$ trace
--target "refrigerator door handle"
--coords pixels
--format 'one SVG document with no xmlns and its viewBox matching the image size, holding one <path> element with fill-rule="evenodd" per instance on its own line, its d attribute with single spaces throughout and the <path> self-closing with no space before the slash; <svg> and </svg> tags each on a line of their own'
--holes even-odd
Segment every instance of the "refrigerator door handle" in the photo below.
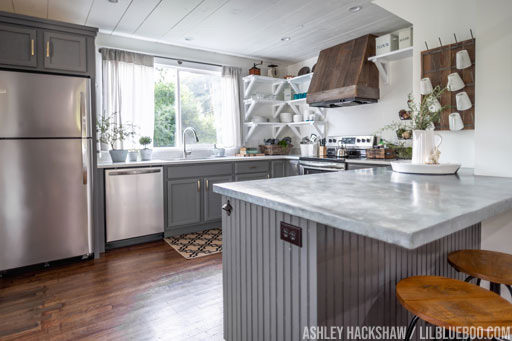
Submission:
<svg viewBox="0 0 512 341">
<path fill-rule="evenodd" d="M 90 139 L 82 139 L 82 177 L 83 185 L 87 185 L 88 183 L 89 172 L 90 148 L 89 144 L 91 143 Z"/>
<path fill-rule="evenodd" d="M 85 105 L 86 107 L 85 101 L 85 97 L 84 92 L 80 92 L 80 112 L 81 128 L 82 138 L 86 138 L 87 136 L 87 119 L 86 110 Z"/>
</svg>

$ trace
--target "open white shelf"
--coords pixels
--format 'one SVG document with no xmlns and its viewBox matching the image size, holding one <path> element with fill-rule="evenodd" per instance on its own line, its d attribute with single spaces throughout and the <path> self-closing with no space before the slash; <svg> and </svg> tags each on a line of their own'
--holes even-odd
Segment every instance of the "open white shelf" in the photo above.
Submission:
<svg viewBox="0 0 512 341">
<path fill-rule="evenodd" d="M 310 73 L 303 75 L 292 78 L 287 79 L 287 81 L 295 92 L 296 93 L 301 93 L 301 90 L 299 89 L 299 85 L 311 81 L 313 74 L 314 73 Z"/>
<path fill-rule="evenodd" d="M 272 113 L 273 117 L 277 117 L 282 111 L 287 102 L 284 101 L 268 99 L 244 99 L 245 117 L 245 121 L 249 120 L 257 105 L 272 105 Z"/>
<path fill-rule="evenodd" d="M 285 102 L 291 107 L 295 114 L 301 114 L 300 107 L 302 105 L 306 104 L 306 98 L 300 98 L 302 99 L 298 99 L 287 101 Z M 325 119 L 325 108 L 313 107 L 310 106 L 309 108 L 319 115 L 324 119 Z"/>
<path fill-rule="evenodd" d="M 265 83 L 271 85 L 272 89 L 272 95 L 276 95 L 282 90 L 284 86 L 287 82 L 285 79 L 282 79 L 264 76 L 254 75 L 250 75 L 243 78 L 244 84 L 244 97 L 247 98 L 250 94 L 256 83 Z"/>
<path fill-rule="evenodd" d="M 293 122 L 289 123 L 275 122 L 264 122 L 258 123 L 252 122 L 244 123 L 244 126 L 249 129 L 245 137 L 245 142 L 247 142 L 254 133 L 258 127 L 272 127 L 272 134 L 274 139 L 278 137 L 285 127 L 289 127 L 295 135 L 299 138 L 303 137 L 299 129 L 302 127 L 313 127 L 319 136 L 323 138 L 325 134 L 325 121 L 304 121 L 302 122 Z"/>
<path fill-rule="evenodd" d="M 387 63 L 407 58 L 412 57 L 413 53 L 413 47 L 409 47 L 400 50 L 392 51 L 388 53 L 382 54 L 377 56 L 369 57 L 368 60 L 374 63 L 377 67 L 380 75 L 386 84 L 390 84 L 390 78 L 387 69 Z"/>
</svg>

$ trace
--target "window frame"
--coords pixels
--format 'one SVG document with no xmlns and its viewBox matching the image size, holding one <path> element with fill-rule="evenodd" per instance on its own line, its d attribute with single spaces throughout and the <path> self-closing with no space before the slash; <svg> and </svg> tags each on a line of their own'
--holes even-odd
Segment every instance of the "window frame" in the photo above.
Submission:
<svg viewBox="0 0 512 341">
<path fill-rule="evenodd" d="M 181 71 L 208 75 L 215 75 L 221 77 L 221 72 L 222 68 L 220 67 L 189 62 L 179 64 L 178 61 L 159 58 L 155 58 L 154 66 L 171 68 L 176 70 L 176 80 L 175 103 L 176 116 L 175 119 L 176 124 L 175 127 L 175 146 L 157 147 L 153 146 L 154 150 L 159 151 L 172 151 L 181 150 L 183 147 L 183 138 L 182 133 L 183 129 L 182 125 L 181 98 L 180 73 Z M 187 145 L 187 148 L 191 150 L 210 149 L 212 148 L 213 144 L 207 143 L 196 143 Z"/>
</svg>

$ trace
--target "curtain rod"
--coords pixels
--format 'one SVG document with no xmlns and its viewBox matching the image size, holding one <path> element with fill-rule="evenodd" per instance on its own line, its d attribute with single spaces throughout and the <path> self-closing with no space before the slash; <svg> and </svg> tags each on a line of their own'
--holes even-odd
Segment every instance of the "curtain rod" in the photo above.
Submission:
<svg viewBox="0 0 512 341">
<path fill-rule="evenodd" d="M 158 58 L 184 62 L 199 64 L 206 65 L 210 66 L 223 67 L 223 65 L 205 62 L 202 62 L 184 59 L 179 58 L 175 58 L 166 56 L 154 55 L 134 50 L 127 49 L 123 49 L 108 47 L 105 46 L 104 48 L 108 48 L 121 50 L 134 53 L 142 54 L 154 57 L 154 58 Z M 98 50 L 102 48 L 101 46 Z"/>
</svg>

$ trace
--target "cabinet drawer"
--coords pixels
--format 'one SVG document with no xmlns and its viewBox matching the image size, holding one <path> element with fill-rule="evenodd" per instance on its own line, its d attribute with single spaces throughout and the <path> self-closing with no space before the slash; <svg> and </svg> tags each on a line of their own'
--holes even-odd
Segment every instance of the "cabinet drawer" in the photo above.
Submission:
<svg viewBox="0 0 512 341">
<path fill-rule="evenodd" d="M 241 161 L 235 163 L 235 174 L 258 173 L 264 172 L 268 173 L 269 171 L 269 162 L 267 161 Z"/>
<path fill-rule="evenodd" d="M 244 174 L 236 175 L 235 180 L 235 181 L 239 182 L 242 181 L 259 180 L 268 179 L 269 177 L 269 173 L 267 172 L 262 172 L 264 173 L 260 173 Z"/>
<path fill-rule="evenodd" d="M 197 164 L 174 166 L 167 166 L 167 175 L 169 179 L 175 178 L 192 177 L 202 177 L 216 175 L 232 175 L 232 164 L 230 161 L 225 163 L 215 163 Z"/>
</svg>

